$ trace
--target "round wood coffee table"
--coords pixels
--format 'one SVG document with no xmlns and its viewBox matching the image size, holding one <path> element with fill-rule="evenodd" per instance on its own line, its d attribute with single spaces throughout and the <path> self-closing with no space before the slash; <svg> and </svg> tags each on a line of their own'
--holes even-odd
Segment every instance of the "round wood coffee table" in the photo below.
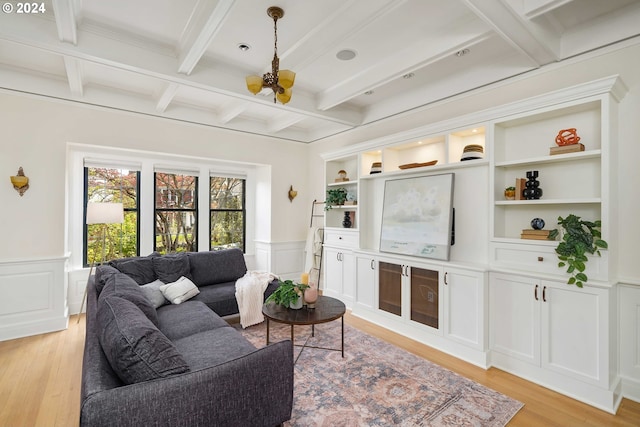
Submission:
<svg viewBox="0 0 640 427">
<path fill-rule="evenodd" d="M 326 296 L 319 296 L 313 309 L 305 307 L 298 309 L 294 309 L 286 308 L 273 302 L 265 303 L 262 308 L 262 312 L 266 318 L 266 338 L 267 346 L 270 342 L 270 321 L 291 325 L 291 335 L 292 349 L 294 345 L 294 325 L 312 325 L 312 330 L 311 338 L 315 335 L 315 324 L 326 323 L 341 318 L 341 348 L 339 349 L 311 346 L 307 345 L 308 338 L 302 346 L 301 354 L 305 347 L 337 351 L 341 351 L 342 356 L 344 359 L 344 316 L 346 308 L 343 302 L 337 299 Z"/>
</svg>

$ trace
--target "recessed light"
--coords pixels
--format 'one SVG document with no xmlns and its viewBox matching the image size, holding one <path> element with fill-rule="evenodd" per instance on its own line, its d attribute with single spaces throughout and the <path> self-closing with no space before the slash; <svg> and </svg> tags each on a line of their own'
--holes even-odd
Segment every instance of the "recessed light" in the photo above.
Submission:
<svg viewBox="0 0 640 427">
<path fill-rule="evenodd" d="M 357 55 L 358 54 L 354 51 L 349 49 L 345 49 L 338 52 L 337 51 L 336 57 L 340 60 L 346 61 L 354 59 Z"/>
<path fill-rule="evenodd" d="M 410 79 L 414 77 L 416 75 L 413 73 L 408 73 L 401 76 L 405 79 Z"/>
<path fill-rule="evenodd" d="M 239 49 L 243 52 L 245 52 L 251 49 L 250 45 L 249 45 L 245 43 L 242 43 L 238 44 L 238 49 Z"/>
<path fill-rule="evenodd" d="M 470 53 L 470 50 L 466 48 L 461 50 L 460 50 L 455 53 L 455 54 L 457 57 L 461 57 L 466 55 Z"/>
<path fill-rule="evenodd" d="M 478 131 L 478 129 L 472 129 L 472 133 L 477 133 Z"/>
<path fill-rule="evenodd" d="M 365 92 L 364 91 L 364 95 L 371 95 L 375 92 L 373 90 L 369 90 Z"/>
</svg>

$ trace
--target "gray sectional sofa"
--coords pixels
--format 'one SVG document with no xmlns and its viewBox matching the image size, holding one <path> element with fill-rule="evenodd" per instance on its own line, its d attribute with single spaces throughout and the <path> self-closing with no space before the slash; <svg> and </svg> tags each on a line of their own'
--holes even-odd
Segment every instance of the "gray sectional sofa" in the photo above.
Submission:
<svg viewBox="0 0 640 427">
<path fill-rule="evenodd" d="M 290 419 L 293 400 L 293 360 L 290 341 L 282 341 L 258 350 L 222 318 L 238 312 L 235 296 L 235 280 L 245 274 L 246 268 L 242 252 L 238 250 L 215 251 L 175 255 L 140 257 L 119 260 L 97 268 L 88 285 L 86 321 L 86 336 L 82 375 L 80 426 L 276 426 Z M 189 277 L 199 290 L 197 295 L 178 305 L 156 299 L 158 282 L 168 283 L 182 276 Z M 278 286 L 273 281 L 267 289 L 266 295 Z"/>
</svg>

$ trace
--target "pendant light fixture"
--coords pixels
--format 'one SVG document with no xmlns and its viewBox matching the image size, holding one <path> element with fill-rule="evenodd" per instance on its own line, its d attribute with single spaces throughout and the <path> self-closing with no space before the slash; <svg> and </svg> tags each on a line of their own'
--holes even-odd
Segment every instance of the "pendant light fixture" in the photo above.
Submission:
<svg viewBox="0 0 640 427">
<path fill-rule="evenodd" d="M 272 6 L 267 9 L 267 14 L 274 20 L 274 56 L 272 62 L 272 67 L 271 72 L 267 72 L 261 77 L 257 75 L 251 75 L 246 77 L 246 82 L 248 90 L 255 95 L 260 92 L 263 88 L 271 88 L 274 93 L 274 104 L 276 100 L 284 104 L 290 101 L 292 93 L 292 88 L 295 78 L 295 72 L 288 70 L 279 70 L 279 59 L 277 55 L 277 20 L 284 16 L 284 11 L 280 7 Z"/>
</svg>

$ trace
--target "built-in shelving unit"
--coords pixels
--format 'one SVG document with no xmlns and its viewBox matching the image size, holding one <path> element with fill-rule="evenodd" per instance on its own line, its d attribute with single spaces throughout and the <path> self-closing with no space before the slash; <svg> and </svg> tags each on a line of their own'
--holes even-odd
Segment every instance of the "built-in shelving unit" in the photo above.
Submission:
<svg viewBox="0 0 640 427">
<path fill-rule="evenodd" d="M 439 124 L 352 147 L 325 157 L 326 189 L 343 186 L 357 198 L 357 206 L 334 207 L 325 214 L 326 294 L 342 299 L 357 315 L 483 367 L 495 366 L 614 413 L 620 401 L 620 378 L 616 371 L 615 301 L 618 287 L 614 262 L 617 245 L 616 225 L 612 223 L 612 210 L 617 204 L 617 185 L 615 172 L 618 103 L 626 91 L 618 77 L 614 76 L 525 100 Z M 379 244 L 384 197 L 388 180 L 454 172 L 455 242 L 448 262 L 381 252 Z M 531 228 L 532 218 L 543 218 L 547 229 L 557 228 L 557 218 L 574 214 L 591 221 L 602 220 L 602 234 L 610 248 L 587 262 L 588 283 L 582 288 L 566 285 L 568 275 L 559 266 L 555 250 L 559 241 L 521 239 L 522 230 Z M 542 197 L 535 200 L 507 200 L 504 196 L 505 187 L 515 186 L 516 178 L 526 178 L 527 171 L 537 171 Z M 550 155 L 559 131 L 575 127 L 585 151 Z M 437 279 L 427 284 L 411 279 L 412 269 L 437 272 Z M 467 146 L 482 146 L 483 156 L 467 161 L 463 155 Z M 344 211 L 355 211 L 355 229 L 342 229 Z M 348 172 L 350 182 L 333 182 L 339 170 Z M 431 322 L 431 314 L 437 302 L 438 324 Z M 412 313 L 413 307 L 422 303 L 425 313 Z M 436 161 L 432 165 L 406 168 L 407 164 L 419 164 Z M 373 163 L 381 172 L 371 174 Z M 388 274 L 389 266 L 394 265 L 395 274 Z"/>
</svg>

